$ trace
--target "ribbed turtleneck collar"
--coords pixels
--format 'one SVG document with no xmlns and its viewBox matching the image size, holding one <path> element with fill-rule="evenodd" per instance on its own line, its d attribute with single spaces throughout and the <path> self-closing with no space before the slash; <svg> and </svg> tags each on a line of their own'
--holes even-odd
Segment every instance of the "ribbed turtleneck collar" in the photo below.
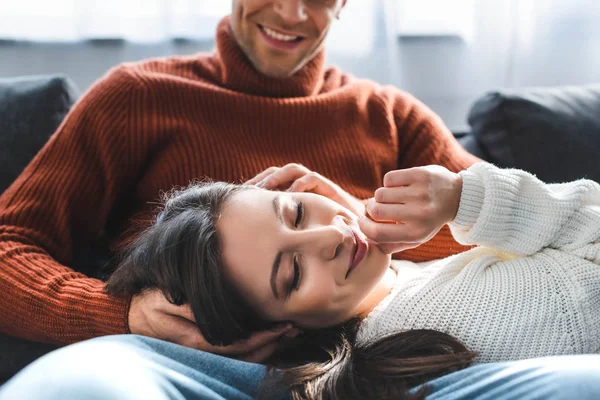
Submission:
<svg viewBox="0 0 600 400">
<path fill-rule="evenodd" d="M 291 77 L 281 79 L 268 77 L 257 71 L 245 55 L 235 39 L 230 24 L 230 17 L 225 17 L 220 22 L 217 28 L 216 41 L 217 45 L 216 60 L 221 68 L 220 79 L 224 87 L 235 91 L 260 96 L 281 98 L 292 97 L 302 97 L 314 95 L 320 92 L 323 83 L 324 65 L 325 57 L 323 49 L 313 59 Z"/>
</svg>

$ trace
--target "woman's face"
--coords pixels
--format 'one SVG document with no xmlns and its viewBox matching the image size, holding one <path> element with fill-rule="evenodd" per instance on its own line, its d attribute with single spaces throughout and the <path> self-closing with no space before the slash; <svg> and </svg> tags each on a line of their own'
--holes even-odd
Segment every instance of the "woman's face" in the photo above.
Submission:
<svg viewBox="0 0 600 400">
<path fill-rule="evenodd" d="M 363 254 L 365 240 L 357 225 L 357 216 L 344 207 L 325 197 L 310 193 L 277 192 L 257 189 L 238 192 L 226 204 L 217 225 L 222 239 L 224 260 L 228 275 L 236 288 L 264 318 L 274 321 L 291 321 L 300 327 L 319 328 L 338 324 L 358 314 L 357 307 L 383 277 L 390 263 L 390 256 L 385 254 L 375 245 L 367 245 L 366 256 L 356 265 L 355 253 Z M 355 265 L 349 273 L 349 268 L 353 261 Z M 361 238 L 357 242 L 355 234 Z"/>
</svg>

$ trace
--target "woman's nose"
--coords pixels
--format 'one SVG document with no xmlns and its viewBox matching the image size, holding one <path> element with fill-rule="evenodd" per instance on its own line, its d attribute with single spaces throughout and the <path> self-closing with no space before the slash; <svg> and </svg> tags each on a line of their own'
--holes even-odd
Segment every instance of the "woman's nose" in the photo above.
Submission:
<svg viewBox="0 0 600 400">
<path fill-rule="evenodd" d="M 285 24 L 292 26 L 305 21 L 308 17 L 305 6 L 303 0 L 277 0 L 274 8 L 276 13 L 280 16 Z"/>
<path fill-rule="evenodd" d="M 338 247 L 344 244 L 345 235 L 341 229 L 333 225 L 325 225 L 307 228 L 301 231 L 296 232 L 297 245 L 304 253 L 313 254 L 325 260 L 329 260 L 333 259 L 338 251 Z"/>
</svg>

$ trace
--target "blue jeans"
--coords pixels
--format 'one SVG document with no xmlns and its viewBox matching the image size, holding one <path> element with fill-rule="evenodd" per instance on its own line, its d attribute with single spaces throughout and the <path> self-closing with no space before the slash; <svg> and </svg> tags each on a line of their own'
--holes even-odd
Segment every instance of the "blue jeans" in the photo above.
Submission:
<svg viewBox="0 0 600 400">
<path fill-rule="evenodd" d="M 41 358 L 26 368 L 0 388 L 0 400 L 26 399 L 30 400 L 81 399 L 91 400 L 130 399 L 158 400 L 169 399 L 251 399 L 255 397 L 265 371 L 263 366 L 238 361 L 182 347 L 171 343 L 134 335 L 121 335 L 94 339 L 60 349 Z M 600 355 L 580 355 L 543 358 L 514 362 L 479 365 L 430 381 L 431 392 L 427 399 L 521 399 L 572 399 L 583 400 L 600 398 Z"/>
</svg>

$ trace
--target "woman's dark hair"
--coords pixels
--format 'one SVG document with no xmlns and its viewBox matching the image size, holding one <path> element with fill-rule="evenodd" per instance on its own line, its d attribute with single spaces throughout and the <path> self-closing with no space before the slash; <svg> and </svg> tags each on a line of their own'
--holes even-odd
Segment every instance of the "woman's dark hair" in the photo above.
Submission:
<svg viewBox="0 0 600 400">
<path fill-rule="evenodd" d="M 189 304 L 200 330 L 208 342 L 214 345 L 229 345 L 235 341 L 247 338 L 254 332 L 271 328 L 276 324 L 263 319 L 234 288 L 226 275 L 222 257 L 222 241 L 216 226 L 223 209 L 235 194 L 255 187 L 216 182 L 203 182 L 165 196 L 164 205 L 154 224 L 140 234 L 116 260 L 118 267 L 106 283 L 107 293 L 117 297 L 129 297 L 147 290 L 159 290 L 175 305 Z M 409 393 L 410 389 L 431 379 L 467 367 L 476 355 L 450 335 L 432 330 L 415 330 L 397 333 L 372 343 L 357 343 L 356 337 L 361 320 L 355 318 L 343 324 L 319 330 L 308 330 L 295 339 L 288 341 L 269 361 L 268 387 L 278 386 L 290 390 L 293 399 L 351 400 L 356 399 L 423 399 L 427 389 L 424 385 L 419 391 Z"/>
<path fill-rule="evenodd" d="M 108 280 L 106 286 L 108 294 L 118 297 L 125 297 L 140 293 L 145 290 L 159 289 L 172 304 L 179 305 L 189 304 L 197 325 L 208 342 L 215 345 L 228 345 L 239 339 L 247 338 L 252 332 L 270 327 L 274 324 L 265 321 L 242 299 L 226 278 L 221 255 L 221 240 L 216 226 L 224 205 L 235 193 L 253 188 L 249 186 L 234 185 L 221 182 L 193 184 L 185 189 L 166 194 L 163 200 L 164 206 L 153 224 L 134 240 L 116 260 L 118 267 Z"/>
</svg>

